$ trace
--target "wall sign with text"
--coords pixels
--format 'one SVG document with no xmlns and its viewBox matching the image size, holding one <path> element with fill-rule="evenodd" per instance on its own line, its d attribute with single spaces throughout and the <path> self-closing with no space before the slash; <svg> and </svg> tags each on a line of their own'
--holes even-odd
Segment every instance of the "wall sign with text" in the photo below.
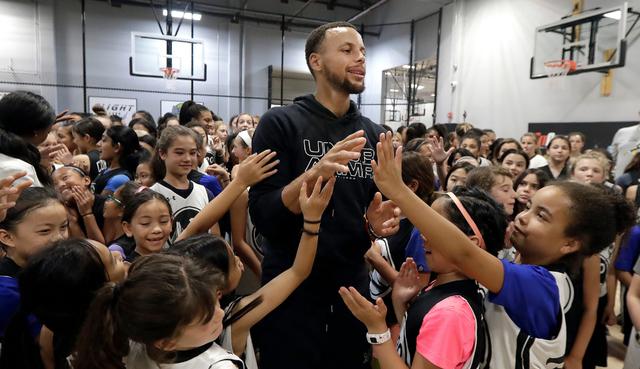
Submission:
<svg viewBox="0 0 640 369">
<path fill-rule="evenodd" d="M 133 115 L 137 110 L 137 99 L 133 98 L 123 98 L 101 97 L 89 97 L 89 109 L 97 104 L 102 105 L 106 111 L 108 115 L 116 115 L 122 118 L 124 124 L 127 124 L 131 120 Z"/>
</svg>

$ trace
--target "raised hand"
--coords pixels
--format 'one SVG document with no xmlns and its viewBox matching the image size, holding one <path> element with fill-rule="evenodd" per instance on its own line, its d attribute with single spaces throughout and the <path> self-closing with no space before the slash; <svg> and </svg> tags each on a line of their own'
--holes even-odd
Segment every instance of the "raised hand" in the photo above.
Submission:
<svg viewBox="0 0 640 369">
<path fill-rule="evenodd" d="M 222 182 L 225 182 L 229 181 L 230 176 L 226 169 L 226 168 L 217 164 L 210 164 L 205 170 L 206 173 L 210 175 L 215 176 Z"/>
<path fill-rule="evenodd" d="M 40 165 L 45 168 L 49 169 L 51 167 L 51 163 L 53 159 L 53 154 L 57 151 L 61 149 L 62 149 L 63 144 L 54 144 L 49 146 L 43 147 L 39 146 L 38 149 L 40 153 L 41 159 Z"/>
<path fill-rule="evenodd" d="M 22 171 L 0 180 L 0 221 L 4 220 L 8 210 L 16 205 L 16 201 L 22 191 L 32 185 L 33 181 L 29 179 L 24 180 L 19 183 L 15 182 L 28 174 L 26 172 Z"/>
<path fill-rule="evenodd" d="M 301 209 L 304 219 L 312 221 L 315 221 L 320 219 L 332 196 L 336 178 L 332 176 L 322 188 L 323 177 L 321 176 L 317 178 L 311 194 L 312 195 L 307 195 L 307 182 L 303 182 L 300 190 L 299 199 Z"/>
<path fill-rule="evenodd" d="M 395 157 L 392 142 L 392 134 L 389 132 L 380 134 L 380 140 L 377 145 L 377 160 L 372 160 L 372 166 L 374 173 L 374 181 L 380 191 L 388 198 L 392 200 L 400 193 L 400 189 L 405 185 L 402 180 L 402 147 L 398 147 L 395 151 Z"/>
<path fill-rule="evenodd" d="M 412 258 L 407 258 L 401 267 L 397 277 L 393 285 L 392 294 L 392 299 L 400 304 L 405 305 L 417 295 L 421 286 L 416 264 Z"/>
<path fill-rule="evenodd" d="M 57 123 L 65 121 L 72 120 L 73 118 L 73 116 L 66 114 L 70 111 L 67 109 L 63 111 L 56 116 L 54 124 L 55 123 Z"/>
<path fill-rule="evenodd" d="M 362 150 L 366 143 L 366 138 L 364 138 L 364 131 L 360 130 L 348 136 L 334 145 L 322 158 L 319 162 L 310 169 L 310 180 L 314 180 L 319 176 L 326 178 L 334 176 L 336 172 L 348 172 L 349 170 L 347 165 L 349 161 L 359 159 L 361 150 Z"/>
<path fill-rule="evenodd" d="M 244 186 L 251 186 L 276 173 L 278 169 L 272 169 L 279 164 L 279 160 L 271 160 L 276 156 L 276 152 L 272 152 L 271 150 L 265 150 L 260 153 L 251 155 L 236 167 L 238 167 L 234 180 L 236 180 Z"/>
<path fill-rule="evenodd" d="M 393 202 L 388 200 L 383 202 L 381 193 L 377 192 L 368 207 L 366 216 L 368 221 L 376 236 L 380 238 L 387 237 L 394 234 L 398 231 L 399 227 L 401 211 Z"/>
<path fill-rule="evenodd" d="M 436 163 L 436 164 L 440 165 L 445 162 L 450 155 L 456 148 L 452 147 L 448 150 L 444 152 L 444 141 L 442 137 L 438 137 L 438 138 L 434 140 L 430 140 L 430 141 L 427 145 L 431 152 L 431 157 Z"/>
<path fill-rule="evenodd" d="M 345 304 L 356 318 L 366 325 L 369 333 L 377 334 L 385 332 L 388 329 L 385 320 L 387 312 L 387 308 L 382 299 L 378 298 L 375 305 L 366 299 L 353 287 L 340 287 L 339 293 Z"/>
<path fill-rule="evenodd" d="M 58 149 L 50 154 L 50 158 L 51 158 L 53 162 L 60 163 L 66 165 L 72 164 L 73 160 L 73 156 L 72 154 L 68 149 L 66 145 L 62 144 Z"/>
</svg>

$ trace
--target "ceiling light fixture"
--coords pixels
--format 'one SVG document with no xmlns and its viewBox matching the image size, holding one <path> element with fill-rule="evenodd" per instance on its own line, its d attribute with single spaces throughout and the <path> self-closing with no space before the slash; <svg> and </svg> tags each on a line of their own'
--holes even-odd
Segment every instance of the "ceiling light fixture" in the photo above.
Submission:
<svg viewBox="0 0 640 369">
<path fill-rule="evenodd" d="M 198 13 L 182 12 L 183 11 L 172 10 L 171 13 L 172 18 L 179 18 L 177 19 L 183 18 L 188 20 L 192 19 L 196 21 L 200 21 L 202 17 L 202 14 Z M 167 9 L 163 9 L 163 16 L 167 16 L 168 15 L 168 11 Z"/>
<path fill-rule="evenodd" d="M 620 20 L 621 18 L 621 13 L 620 9 L 615 11 L 604 14 L 604 18 L 605 17 L 616 20 Z"/>
</svg>

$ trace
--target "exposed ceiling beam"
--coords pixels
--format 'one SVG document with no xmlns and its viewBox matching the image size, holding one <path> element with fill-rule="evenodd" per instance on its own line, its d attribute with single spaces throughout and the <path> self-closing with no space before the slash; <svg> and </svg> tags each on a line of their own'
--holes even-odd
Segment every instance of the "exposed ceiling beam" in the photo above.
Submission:
<svg viewBox="0 0 640 369">
<path fill-rule="evenodd" d="M 360 11 L 363 10 L 363 7 L 357 5 L 353 5 L 345 3 L 340 3 L 339 1 L 333 0 L 324 0 L 320 1 L 316 1 L 316 3 L 320 4 L 325 5 L 331 10 L 335 9 L 336 8 L 341 8 Z M 306 0 L 299 0 L 297 1 L 303 2 Z"/>
<path fill-rule="evenodd" d="M 365 15 L 371 11 L 386 3 L 389 0 L 379 0 L 379 1 L 365 9 L 353 16 L 348 19 L 347 22 L 353 22 L 358 19 Z"/>
<path fill-rule="evenodd" d="M 315 2 L 315 0 L 308 0 L 307 2 L 294 13 L 291 18 L 288 19 L 287 23 L 291 23 L 292 22 L 308 7 L 311 3 Z"/>
</svg>

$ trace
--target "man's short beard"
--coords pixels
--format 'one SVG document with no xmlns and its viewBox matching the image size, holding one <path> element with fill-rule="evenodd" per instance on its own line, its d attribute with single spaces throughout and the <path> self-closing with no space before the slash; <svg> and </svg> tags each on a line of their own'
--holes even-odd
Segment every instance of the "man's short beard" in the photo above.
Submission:
<svg viewBox="0 0 640 369">
<path fill-rule="evenodd" d="M 355 85 L 348 80 L 346 76 L 342 79 L 335 74 L 330 71 L 327 71 L 327 79 L 330 84 L 335 88 L 342 91 L 346 92 L 349 94 L 359 94 L 363 92 L 365 88 L 364 82 L 359 86 Z"/>
</svg>

